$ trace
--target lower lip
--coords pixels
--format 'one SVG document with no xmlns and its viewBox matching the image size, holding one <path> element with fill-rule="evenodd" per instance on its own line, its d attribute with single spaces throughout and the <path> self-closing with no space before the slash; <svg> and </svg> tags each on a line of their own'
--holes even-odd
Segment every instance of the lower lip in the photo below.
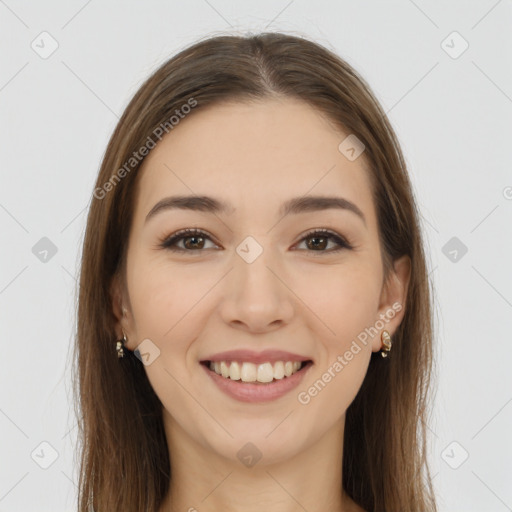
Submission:
<svg viewBox="0 0 512 512">
<path fill-rule="evenodd" d="M 238 380 L 233 380 L 221 376 L 209 369 L 206 365 L 202 364 L 201 365 L 220 390 L 235 399 L 244 402 L 266 402 L 278 399 L 286 394 L 298 386 L 313 363 L 309 361 L 303 368 L 289 377 L 287 377 L 267 383 L 249 383 Z"/>
</svg>

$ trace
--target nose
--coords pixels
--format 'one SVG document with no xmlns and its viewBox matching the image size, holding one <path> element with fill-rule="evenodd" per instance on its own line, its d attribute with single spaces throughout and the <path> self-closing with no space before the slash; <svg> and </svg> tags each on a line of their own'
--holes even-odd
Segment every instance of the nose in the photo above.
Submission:
<svg viewBox="0 0 512 512">
<path fill-rule="evenodd" d="M 276 261 L 267 256 L 270 251 L 265 249 L 262 254 L 252 263 L 248 263 L 236 253 L 234 257 L 234 268 L 227 276 L 220 313 L 224 321 L 233 327 L 250 332 L 259 333 L 271 331 L 282 327 L 291 321 L 294 313 L 293 300 L 294 295 L 289 286 L 284 272 Z"/>
</svg>

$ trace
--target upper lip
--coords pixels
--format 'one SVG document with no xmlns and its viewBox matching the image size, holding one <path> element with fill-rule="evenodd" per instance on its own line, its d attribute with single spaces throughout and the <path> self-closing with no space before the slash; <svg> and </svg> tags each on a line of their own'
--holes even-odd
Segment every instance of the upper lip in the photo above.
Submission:
<svg viewBox="0 0 512 512">
<path fill-rule="evenodd" d="M 278 361 L 293 361 L 303 362 L 313 360 L 309 357 L 300 355 L 280 350 L 265 350 L 261 352 L 256 352 L 251 350 L 237 349 L 239 350 L 234 350 L 217 353 L 201 360 L 201 362 L 211 361 L 215 362 L 228 361 L 235 361 L 250 362 L 256 364 L 264 363 L 267 362 L 274 363 Z"/>
</svg>

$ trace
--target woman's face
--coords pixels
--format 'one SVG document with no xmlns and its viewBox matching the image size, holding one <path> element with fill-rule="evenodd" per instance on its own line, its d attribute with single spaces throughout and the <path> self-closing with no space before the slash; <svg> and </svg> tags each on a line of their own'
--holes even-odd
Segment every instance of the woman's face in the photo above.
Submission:
<svg viewBox="0 0 512 512">
<path fill-rule="evenodd" d="M 231 459 L 262 453 L 261 463 L 281 461 L 313 445 L 329 431 L 343 428 L 345 411 L 355 397 L 365 377 L 372 351 L 380 351 L 383 328 L 393 334 L 402 318 L 409 270 L 404 261 L 396 266 L 396 277 L 385 287 L 375 208 L 371 197 L 369 177 L 364 167 L 364 152 L 358 158 L 350 139 L 339 147 L 349 134 L 337 130 L 306 103 L 288 99 L 198 108 L 173 129 L 147 156 L 141 170 L 126 262 L 126 293 L 121 285 L 116 288 L 115 312 L 128 339 L 127 349 L 140 349 L 146 373 L 163 406 L 167 431 L 179 431 L 206 450 Z M 201 233 L 185 233 L 166 246 L 165 241 L 179 231 L 187 228 Z M 337 204 L 310 200 L 317 196 L 338 200 Z M 189 198 L 173 204 L 169 199 L 178 196 Z M 300 361 L 308 361 L 300 371 L 295 370 Z M 218 375 L 208 362 L 216 360 Z M 327 229 L 331 236 L 314 232 Z M 199 202 L 197 196 L 212 198 Z"/>
</svg>

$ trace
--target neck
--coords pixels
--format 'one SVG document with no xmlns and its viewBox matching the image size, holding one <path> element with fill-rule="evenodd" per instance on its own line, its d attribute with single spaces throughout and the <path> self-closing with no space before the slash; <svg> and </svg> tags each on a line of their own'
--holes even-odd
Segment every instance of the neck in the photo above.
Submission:
<svg viewBox="0 0 512 512">
<path fill-rule="evenodd" d="M 191 511 L 212 512 L 220 510 L 235 510 L 239 512 L 258 512 L 263 509 L 267 512 L 294 512 L 298 510 L 327 510 L 338 512 L 352 512 L 360 509 L 342 490 L 342 469 L 344 416 L 322 437 L 309 446 L 282 461 L 264 464 L 265 456 L 252 467 L 245 467 L 236 456 L 237 448 L 230 450 L 235 456 L 223 456 L 209 447 L 197 442 L 175 422 L 164 409 L 164 421 L 170 454 L 171 480 L 168 494 L 159 512 Z M 240 447 L 246 443 L 241 441 Z"/>
</svg>

